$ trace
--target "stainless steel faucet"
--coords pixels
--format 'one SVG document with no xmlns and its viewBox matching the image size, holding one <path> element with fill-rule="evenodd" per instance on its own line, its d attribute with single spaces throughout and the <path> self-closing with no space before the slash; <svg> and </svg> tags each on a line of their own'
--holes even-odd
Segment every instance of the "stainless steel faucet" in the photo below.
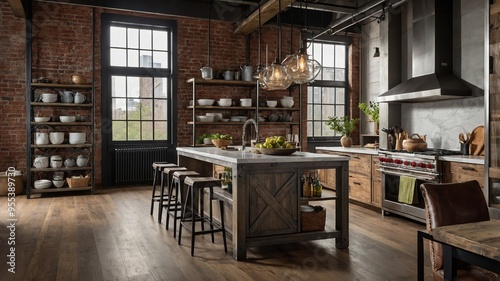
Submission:
<svg viewBox="0 0 500 281">
<path fill-rule="evenodd" d="M 250 118 L 245 121 L 243 125 L 242 142 L 242 150 L 244 150 L 246 146 L 245 143 L 246 132 L 246 128 L 248 124 L 253 123 L 255 128 L 256 138 L 257 142 L 259 140 L 258 135 L 258 127 L 257 123 L 255 119 Z"/>
</svg>

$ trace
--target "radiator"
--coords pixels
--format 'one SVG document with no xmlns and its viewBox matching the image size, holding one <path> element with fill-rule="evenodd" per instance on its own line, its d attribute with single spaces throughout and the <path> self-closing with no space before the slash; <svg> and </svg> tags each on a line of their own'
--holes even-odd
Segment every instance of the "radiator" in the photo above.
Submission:
<svg viewBox="0 0 500 281">
<path fill-rule="evenodd" d="M 152 162 L 167 161 L 167 155 L 168 147 L 147 147 L 145 148 L 119 148 L 115 149 L 115 183 L 125 183 L 144 182 L 152 180 Z"/>
</svg>

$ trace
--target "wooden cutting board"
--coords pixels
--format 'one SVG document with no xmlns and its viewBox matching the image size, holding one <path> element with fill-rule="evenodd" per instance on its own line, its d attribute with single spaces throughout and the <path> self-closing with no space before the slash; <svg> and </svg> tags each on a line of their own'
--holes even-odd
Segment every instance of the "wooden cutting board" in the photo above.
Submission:
<svg viewBox="0 0 500 281">
<path fill-rule="evenodd" d="M 485 134 L 484 130 L 484 126 L 478 126 L 472 131 L 471 136 L 471 138 L 469 143 L 470 155 L 484 155 L 484 138 Z"/>
</svg>

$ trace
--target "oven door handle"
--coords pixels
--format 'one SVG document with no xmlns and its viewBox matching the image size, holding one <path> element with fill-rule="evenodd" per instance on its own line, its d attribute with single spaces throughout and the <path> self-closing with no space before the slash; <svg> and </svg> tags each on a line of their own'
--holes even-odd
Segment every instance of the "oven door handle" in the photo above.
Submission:
<svg viewBox="0 0 500 281">
<path fill-rule="evenodd" d="M 398 176 L 414 176 L 413 174 L 409 173 L 396 172 L 396 171 L 381 169 L 377 169 L 377 171 L 388 174 Z M 418 178 L 425 179 L 431 181 L 435 181 L 436 179 L 436 177 L 434 176 L 418 174 Z"/>
</svg>

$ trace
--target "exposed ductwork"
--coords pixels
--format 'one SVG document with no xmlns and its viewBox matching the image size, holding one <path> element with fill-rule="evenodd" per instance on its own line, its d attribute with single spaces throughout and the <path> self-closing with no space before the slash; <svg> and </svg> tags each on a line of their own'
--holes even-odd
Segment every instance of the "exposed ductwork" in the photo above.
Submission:
<svg viewBox="0 0 500 281">
<path fill-rule="evenodd" d="M 471 97 L 473 92 L 461 79 L 453 75 L 453 68 L 452 64 L 453 54 L 453 16 L 453 1 L 441 0 L 421 0 L 417 1 L 413 1 L 413 17 L 412 78 L 400 84 L 379 96 L 377 102 L 394 102 L 398 103 L 411 102 L 420 102 Z"/>
</svg>

